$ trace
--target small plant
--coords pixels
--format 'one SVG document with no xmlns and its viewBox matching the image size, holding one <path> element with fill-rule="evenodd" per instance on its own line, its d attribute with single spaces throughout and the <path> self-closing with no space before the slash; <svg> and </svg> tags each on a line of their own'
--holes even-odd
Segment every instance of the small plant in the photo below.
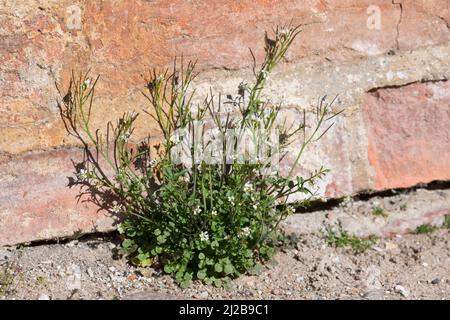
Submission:
<svg viewBox="0 0 450 320">
<path fill-rule="evenodd" d="M 113 213 L 122 216 L 123 220 L 118 229 L 123 238 L 122 250 L 134 264 L 142 266 L 156 265 L 173 275 L 181 287 L 187 287 L 194 278 L 221 287 L 239 275 L 259 269 L 263 263 L 274 255 L 279 239 L 279 223 L 295 210 L 287 201 L 292 194 L 304 193 L 306 199 L 297 205 L 304 206 L 314 194 L 315 183 L 328 171 L 322 167 L 305 177 L 293 176 L 307 146 L 321 138 L 331 126 L 327 124 L 337 114 L 331 114 L 331 105 L 324 98 L 319 101 L 313 125 L 307 125 L 305 112 L 299 125 L 288 127 L 280 116 L 280 106 L 272 104 L 264 99 L 263 91 L 270 73 L 281 60 L 299 32 L 299 27 L 277 28 L 271 40 L 266 33 L 265 58 L 258 69 L 254 58 L 254 84 L 240 83 L 236 97 L 207 96 L 202 104 L 194 105 L 191 84 L 195 77 L 193 62 L 178 69 L 175 63 L 173 70 L 152 71 L 144 93 L 152 109 L 148 113 L 158 123 L 162 136 L 161 142 L 152 149 L 147 140 L 133 142 L 134 124 L 139 115 L 133 112 L 125 114 L 116 124 L 108 123 L 104 134 L 92 128 L 90 122 L 95 87 L 98 79 L 92 80 L 87 74 L 73 75 L 68 92 L 62 98 L 60 109 L 62 118 L 69 133 L 81 141 L 85 151 L 85 162 L 77 166 L 77 182 L 93 200 Z M 287 147 L 295 141 L 300 142 L 290 167 L 283 176 L 271 161 L 277 157 L 283 159 L 287 152 Z M 245 138 L 251 140 L 253 153 L 241 152 L 240 143 Z M 204 133 L 207 126 L 214 128 L 216 135 L 211 138 Z M 278 133 L 275 140 L 270 137 L 273 132 Z"/>
<path fill-rule="evenodd" d="M 444 215 L 444 220 L 443 227 L 449 229 L 450 229 L 450 215 L 446 215 L 445 217 Z"/>
<path fill-rule="evenodd" d="M 7 264 L 4 268 L 0 270 L 0 294 L 7 294 L 15 290 L 13 288 L 15 276 L 15 266 L 11 264 Z"/>
<path fill-rule="evenodd" d="M 46 282 L 44 277 L 42 276 L 38 276 L 36 279 L 36 284 L 37 286 L 41 286 L 45 284 L 45 282 Z"/>
<path fill-rule="evenodd" d="M 433 225 L 427 224 L 422 224 L 416 228 L 414 233 L 419 234 L 428 234 L 433 232 L 437 230 L 438 228 L 438 227 Z"/>
<path fill-rule="evenodd" d="M 361 253 L 372 247 L 376 243 L 374 238 L 363 239 L 353 236 L 349 235 L 347 231 L 341 229 L 338 233 L 329 229 L 326 239 L 329 245 L 337 247 L 345 247 L 349 246 L 357 253 Z"/>
<path fill-rule="evenodd" d="M 379 217 L 383 217 L 384 218 L 388 217 L 388 215 L 381 207 L 375 206 L 377 207 L 374 207 L 372 211 L 372 215 Z"/>
</svg>

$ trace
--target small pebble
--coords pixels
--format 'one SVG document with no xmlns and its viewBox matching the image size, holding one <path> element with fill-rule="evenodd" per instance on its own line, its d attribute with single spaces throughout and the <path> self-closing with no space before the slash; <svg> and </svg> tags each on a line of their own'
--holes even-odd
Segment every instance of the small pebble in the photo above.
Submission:
<svg viewBox="0 0 450 320">
<path fill-rule="evenodd" d="M 66 244 L 66 247 L 73 247 L 78 244 L 78 240 L 74 240 L 69 242 Z"/>
<path fill-rule="evenodd" d="M 196 295 L 196 298 L 200 299 L 204 299 L 203 300 L 208 298 L 209 294 L 207 291 L 204 291 L 200 293 L 201 294 Z"/>
<path fill-rule="evenodd" d="M 281 295 L 282 293 L 283 292 L 279 289 L 275 289 L 277 288 L 273 289 L 272 289 L 271 293 L 274 295 Z"/>
<path fill-rule="evenodd" d="M 397 293 L 401 294 L 403 297 L 407 298 L 409 296 L 409 292 L 402 286 L 401 285 L 397 285 L 394 287 L 394 291 Z"/>
<path fill-rule="evenodd" d="M 440 283 L 440 279 L 438 278 L 436 278 L 432 280 L 431 283 L 432 284 L 434 284 L 435 285 Z"/>
</svg>

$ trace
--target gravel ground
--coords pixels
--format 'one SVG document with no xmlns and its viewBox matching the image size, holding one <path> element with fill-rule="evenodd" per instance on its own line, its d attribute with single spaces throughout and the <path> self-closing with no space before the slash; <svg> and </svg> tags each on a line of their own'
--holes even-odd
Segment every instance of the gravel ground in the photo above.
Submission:
<svg viewBox="0 0 450 320">
<path fill-rule="evenodd" d="M 90 237 L 59 244 L 46 244 L 10 249 L 0 248 L 0 299 L 174 299 L 178 298 L 211 299 L 450 299 L 450 260 L 449 229 L 440 229 L 429 234 L 397 236 L 391 239 L 378 240 L 368 251 L 357 254 L 350 248 L 344 247 L 337 248 L 329 246 L 323 236 L 306 235 L 290 248 L 280 251 L 273 262 L 267 265 L 261 274 L 254 276 L 244 276 L 233 281 L 229 289 L 217 288 L 195 283 L 188 289 L 182 290 L 173 281 L 171 277 L 151 268 L 137 268 L 129 265 L 126 260 L 117 254 L 117 236 Z"/>
</svg>

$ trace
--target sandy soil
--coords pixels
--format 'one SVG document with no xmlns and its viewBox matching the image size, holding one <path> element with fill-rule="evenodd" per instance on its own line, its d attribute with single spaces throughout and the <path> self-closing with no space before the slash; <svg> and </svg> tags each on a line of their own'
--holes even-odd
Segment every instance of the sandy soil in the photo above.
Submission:
<svg viewBox="0 0 450 320">
<path fill-rule="evenodd" d="M 388 240 L 379 240 L 367 251 L 357 254 L 349 247 L 332 247 L 320 235 L 305 235 L 293 246 L 278 253 L 274 262 L 268 264 L 261 274 L 254 276 L 245 276 L 235 280 L 228 289 L 211 287 L 196 283 L 186 290 L 180 289 L 173 281 L 171 277 L 151 268 L 135 268 L 117 254 L 117 237 L 113 235 L 86 238 L 58 244 L 46 244 L 10 249 L 0 248 L 0 299 L 155 299 L 193 298 L 198 299 L 450 299 L 450 229 L 440 229 L 428 234 L 398 236 Z"/>
</svg>

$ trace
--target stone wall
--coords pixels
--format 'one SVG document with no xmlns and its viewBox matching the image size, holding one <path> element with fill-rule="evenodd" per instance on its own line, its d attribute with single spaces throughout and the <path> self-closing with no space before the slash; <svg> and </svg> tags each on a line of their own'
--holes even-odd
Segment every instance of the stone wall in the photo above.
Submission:
<svg viewBox="0 0 450 320">
<path fill-rule="evenodd" d="M 112 228 L 113 219 L 91 204 L 75 200 L 77 190 L 68 188 L 68 177 L 73 175 L 72 159 L 80 158 L 80 148 L 66 134 L 57 109 L 55 83 L 66 87 L 72 70 L 91 70 L 92 75 L 101 74 L 95 105 L 94 126 L 116 118 L 127 110 L 140 111 L 148 106 L 140 93 L 146 74 L 151 67 L 170 66 L 174 56 L 184 55 L 185 59 L 198 60 L 198 98 L 207 92 L 210 86 L 224 93 L 234 93 L 241 78 L 251 80 L 249 46 L 259 61 L 263 55 L 263 34 L 274 25 L 291 22 L 304 25 L 286 60 L 271 78 L 267 94 L 270 99 L 284 103 L 286 112 L 295 119 L 302 109 L 310 110 L 320 96 L 340 94 L 337 108 L 346 110 L 322 141 L 311 148 L 301 167 L 303 171 L 322 164 L 332 170 L 321 186 L 324 196 L 337 197 L 365 191 L 411 186 L 436 180 L 450 180 L 450 84 L 447 80 L 450 74 L 450 2 L 446 0 L 334 0 L 254 0 L 231 1 L 181 0 L 125 1 L 9 0 L 0 2 L 0 245 L 52 238 Z M 136 139 L 148 132 L 158 136 L 155 124 L 147 117 L 141 117 Z"/>
</svg>

